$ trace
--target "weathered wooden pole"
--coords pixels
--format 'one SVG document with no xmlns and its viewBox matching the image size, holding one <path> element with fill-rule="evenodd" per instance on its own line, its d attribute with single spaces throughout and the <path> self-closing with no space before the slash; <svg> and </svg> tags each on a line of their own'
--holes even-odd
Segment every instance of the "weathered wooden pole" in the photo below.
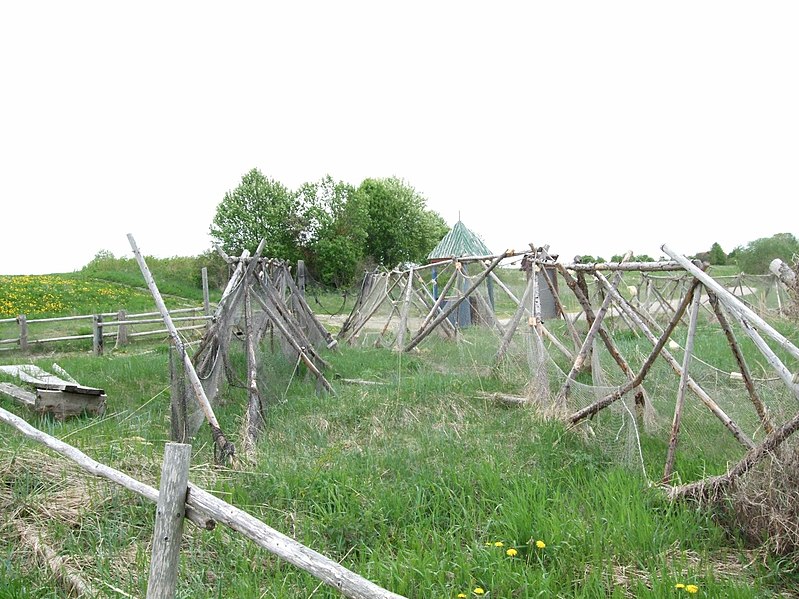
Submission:
<svg viewBox="0 0 799 599">
<path fill-rule="evenodd" d="M 748 321 L 751 325 L 769 336 L 785 350 L 795 358 L 799 360 L 799 348 L 792 343 L 725 288 L 684 257 L 664 245 L 660 248 L 670 256 L 680 263 L 709 289 L 714 292 L 729 310 L 736 315 Z"/>
<path fill-rule="evenodd" d="M 245 423 L 245 452 L 247 453 L 253 450 L 264 424 L 262 403 L 257 384 L 257 366 L 253 325 L 253 315 L 251 299 L 251 290 L 249 284 L 245 283 L 244 294 L 245 316 L 245 338 L 247 357 L 247 386 L 248 400 Z"/>
<path fill-rule="evenodd" d="M 235 457 L 235 447 L 225 436 L 214 413 L 194 367 L 168 311 L 151 273 L 132 235 L 128 234 L 127 236 L 141 271 L 166 327 L 176 347 L 182 350 L 186 372 L 198 403 L 204 414 L 211 430 L 212 436 L 218 452 L 217 458 L 220 462 Z"/>
<path fill-rule="evenodd" d="M 104 347 L 103 338 L 103 318 L 101 314 L 97 314 L 93 316 L 93 356 L 102 356 Z"/>
<path fill-rule="evenodd" d="M 152 545 L 152 551 L 146 599 L 174 599 L 176 591 L 179 559 L 188 486 L 189 468 L 191 456 L 191 445 L 174 443 L 166 443 L 162 468 Z"/>
<path fill-rule="evenodd" d="M 710 302 L 719 323 L 724 332 L 731 350 L 735 358 L 745 386 L 752 402 L 766 432 L 771 433 L 774 427 L 771 422 L 765 405 L 760 397 L 754 384 L 754 380 L 732 329 L 722 309 L 717 297 L 714 293 L 709 291 Z"/>
<path fill-rule="evenodd" d="M 404 349 L 406 352 L 411 350 L 417 346 L 445 318 L 455 310 L 485 279 L 499 264 L 506 256 L 506 253 L 497 256 L 483 273 L 477 276 L 467 290 L 456 300 L 447 306 L 447 308 L 438 314 L 429 324 L 426 329 L 419 332 Z"/>
<path fill-rule="evenodd" d="M 184 365 L 183 349 L 170 344 L 169 351 L 170 385 L 170 434 L 172 442 L 181 443 L 188 443 L 190 437 L 188 429 L 186 397 L 187 393 L 186 382 L 186 373 Z"/>
<path fill-rule="evenodd" d="M 19 326 L 19 338 L 20 350 L 23 352 L 27 352 L 29 347 L 28 340 L 28 329 L 27 318 L 25 314 L 22 314 L 17 316 L 17 322 Z"/>
<path fill-rule="evenodd" d="M 207 267 L 203 267 L 201 271 L 202 282 L 204 314 L 207 316 L 211 316 L 210 299 L 209 288 L 208 275 L 208 271 Z"/>
<path fill-rule="evenodd" d="M 699 293 L 695 293 L 691 307 L 687 337 L 685 344 L 682 366 L 682 371 L 679 382 L 674 414 L 664 470 L 663 483 L 668 484 L 672 476 L 681 424 L 682 415 L 689 376 L 689 368 L 692 357 L 696 330 L 701 299 L 701 289 Z"/>
<path fill-rule="evenodd" d="M 117 336 L 116 345 L 120 347 L 128 344 L 129 341 L 128 336 L 128 326 L 122 323 L 126 320 L 127 316 L 127 311 L 123 309 L 118 311 L 117 318 L 119 323 L 117 330 Z"/>
<path fill-rule="evenodd" d="M 296 286 L 299 293 L 302 297 L 305 297 L 306 285 L 306 270 L 304 260 L 298 260 L 297 265 L 297 277 Z"/>
</svg>

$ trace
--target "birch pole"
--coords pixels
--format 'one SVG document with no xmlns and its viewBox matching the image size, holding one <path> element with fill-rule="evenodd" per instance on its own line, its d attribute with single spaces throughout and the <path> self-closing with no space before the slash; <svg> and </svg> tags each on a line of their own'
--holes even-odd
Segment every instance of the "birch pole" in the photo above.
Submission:
<svg viewBox="0 0 799 599">
<path fill-rule="evenodd" d="M 141 271 L 169 333 L 178 351 L 182 355 L 186 372 L 198 403 L 205 416 L 211 430 L 212 436 L 218 452 L 218 457 L 220 461 L 235 457 L 235 447 L 224 435 L 203 388 L 200 380 L 176 328 L 166 307 L 152 275 L 132 235 L 128 234 L 128 239 Z"/>
</svg>

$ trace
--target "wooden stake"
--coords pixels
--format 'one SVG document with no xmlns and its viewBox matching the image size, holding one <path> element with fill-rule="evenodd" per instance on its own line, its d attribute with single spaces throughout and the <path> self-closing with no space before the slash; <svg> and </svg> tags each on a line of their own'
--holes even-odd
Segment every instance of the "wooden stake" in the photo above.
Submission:
<svg viewBox="0 0 799 599">
<path fill-rule="evenodd" d="M 121 347 L 127 345 L 129 341 L 128 336 L 128 326 L 125 324 L 119 324 L 117 330 L 117 335 L 116 346 Z M 118 311 L 117 320 L 119 323 L 123 323 L 127 317 L 127 313 L 125 309 Z"/>
<path fill-rule="evenodd" d="M 188 443 L 190 435 L 188 429 L 186 397 L 187 393 L 186 384 L 186 373 L 184 365 L 183 349 L 170 344 L 169 351 L 170 383 L 170 424 L 171 440 L 177 443 Z"/>
<path fill-rule="evenodd" d="M 103 336 L 103 318 L 101 314 L 97 314 L 93 316 L 93 356 L 102 356 L 103 354 L 104 343 Z"/>
<path fill-rule="evenodd" d="M 203 267 L 201 271 L 203 298 L 204 313 L 207 317 L 211 315 L 210 302 L 209 288 L 208 277 L 208 272 L 207 267 Z"/>
<path fill-rule="evenodd" d="M 682 369 L 675 406 L 675 409 L 664 470 L 663 483 L 668 484 L 672 476 L 681 422 L 682 414 L 689 375 L 689 368 L 692 356 L 701 298 L 701 287 L 699 293 L 695 292 L 691 308 L 688 331 L 684 351 Z"/>
<path fill-rule="evenodd" d="M 264 424 L 263 415 L 263 406 L 257 384 L 257 364 L 255 352 L 255 342 L 254 338 L 252 305 L 250 296 L 251 292 L 249 284 L 245 284 L 244 292 L 245 312 L 245 330 L 247 358 L 247 375 L 248 401 L 245 422 L 245 451 L 249 452 L 253 450 Z"/>
<path fill-rule="evenodd" d="M 19 338 L 20 350 L 23 352 L 27 352 L 29 347 L 28 340 L 28 329 L 27 318 L 25 314 L 22 314 L 17 317 L 17 322 L 19 326 Z"/>
<path fill-rule="evenodd" d="M 173 599 L 176 591 L 179 558 L 187 496 L 191 445 L 172 443 L 166 443 L 163 461 L 153 536 L 151 562 L 146 599 Z"/>
</svg>

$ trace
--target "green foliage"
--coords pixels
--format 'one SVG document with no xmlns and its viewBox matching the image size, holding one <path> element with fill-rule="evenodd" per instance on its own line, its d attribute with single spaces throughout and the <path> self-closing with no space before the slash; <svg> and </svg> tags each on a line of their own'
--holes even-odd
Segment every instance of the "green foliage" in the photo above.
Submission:
<svg viewBox="0 0 799 599">
<path fill-rule="evenodd" d="M 389 267 L 406 262 L 424 262 L 428 254 L 448 230 L 445 221 L 436 213 L 426 209 L 426 199 L 407 183 L 399 179 L 393 177 L 386 179 L 366 179 L 361 185 L 359 189 L 367 198 L 369 217 L 369 226 L 367 240 L 367 253 L 375 262 Z"/>
<path fill-rule="evenodd" d="M 581 255 L 583 256 L 578 256 L 579 262 L 586 264 L 603 263 L 607 261 L 603 258 L 599 256 L 595 257 L 591 255 Z"/>
<path fill-rule="evenodd" d="M 218 241 L 226 252 L 238 255 L 245 249 L 254 252 L 262 238 L 266 238 L 265 256 L 293 261 L 301 257 L 298 252 L 298 247 L 302 229 L 299 214 L 297 196 L 279 182 L 265 177 L 258 169 L 253 169 L 242 177 L 241 183 L 233 190 L 226 193 L 222 201 L 218 206 L 210 230 L 211 236 Z"/>
<path fill-rule="evenodd" d="M 738 247 L 730 254 L 730 258 L 734 258 L 743 272 L 754 274 L 767 274 L 770 262 L 777 257 L 788 263 L 792 263 L 792 257 L 799 252 L 799 241 L 792 233 L 779 233 L 767 238 L 761 238 L 748 243 L 745 247 Z"/>
<path fill-rule="evenodd" d="M 726 264 L 727 260 L 727 256 L 721 247 L 720 244 L 716 242 L 711 247 L 709 254 L 709 263 L 712 265 L 718 265 L 722 266 Z"/>
<path fill-rule="evenodd" d="M 344 182 L 336 182 L 328 175 L 319 182 L 303 184 L 298 191 L 299 207 L 304 228 L 301 237 L 302 251 L 308 267 L 314 276 L 324 284 L 337 287 L 349 285 L 357 275 L 364 259 L 369 219 L 368 208 L 363 194 Z"/>
</svg>

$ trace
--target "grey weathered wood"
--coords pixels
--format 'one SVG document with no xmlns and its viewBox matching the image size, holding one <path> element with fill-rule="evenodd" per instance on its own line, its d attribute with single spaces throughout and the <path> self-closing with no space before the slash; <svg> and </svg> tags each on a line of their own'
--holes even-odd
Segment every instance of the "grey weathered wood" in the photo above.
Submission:
<svg viewBox="0 0 799 599">
<path fill-rule="evenodd" d="M 689 327 L 685 344 L 682 368 L 675 405 L 675 408 L 663 476 L 663 483 L 668 484 L 671 479 L 675 460 L 685 398 L 689 376 L 689 368 L 692 357 L 701 298 L 701 290 L 694 294 L 689 321 Z"/>
<path fill-rule="evenodd" d="M 120 323 L 117 330 L 117 337 L 116 346 L 122 346 L 127 345 L 129 341 L 128 336 L 128 328 L 127 324 L 123 324 L 127 319 L 127 313 L 125 309 L 118 311 L 117 317 L 117 321 Z"/>
<path fill-rule="evenodd" d="M 245 320 L 245 338 L 247 365 L 247 390 L 248 400 L 245 421 L 245 453 L 251 452 L 254 448 L 264 424 L 263 417 L 263 407 L 257 383 L 257 364 L 255 350 L 255 338 L 250 286 L 245 284 L 244 292 Z"/>
<path fill-rule="evenodd" d="M 107 395 L 92 395 L 59 390 L 40 389 L 36 390 L 36 401 L 33 409 L 38 413 L 49 413 L 60 419 L 81 415 L 85 413 L 93 415 L 101 415 L 105 413 Z"/>
<path fill-rule="evenodd" d="M 326 341 L 328 349 L 332 349 L 337 345 L 337 341 L 319 320 L 308 304 L 304 292 L 300 294 L 291 276 L 285 276 L 286 284 L 294 297 L 296 293 L 296 297 L 300 307 L 309 319 L 312 324 L 318 329 L 322 337 Z"/>
<path fill-rule="evenodd" d="M 693 264 L 688 259 L 673 251 L 668 246 L 662 245 L 662 250 L 681 264 L 685 269 L 702 282 L 705 286 L 716 294 L 729 311 L 744 319 L 757 329 L 768 335 L 793 357 L 799 360 L 799 348 L 770 325 L 734 295 L 716 281 Z"/>
<path fill-rule="evenodd" d="M 19 340 L 20 350 L 25 353 L 28 349 L 28 323 L 26 315 L 22 314 L 17 317 L 17 321 L 19 326 Z"/>
<path fill-rule="evenodd" d="M 0 393 L 4 394 L 16 401 L 28 407 L 33 408 L 36 402 L 36 396 L 34 393 L 10 383 L 2 382 L 0 385 Z"/>
<path fill-rule="evenodd" d="M 339 564 L 272 528 L 246 512 L 189 483 L 189 491 L 186 506 L 186 516 L 201 527 L 210 529 L 219 522 L 241 533 L 261 547 L 316 577 L 351 599 L 405 599 L 401 596 L 382 588 Z M 26 422 L 0 407 L 0 420 L 15 428 L 28 438 L 44 445 L 73 461 L 85 471 L 125 487 L 152 502 L 158 503 L 159 491 L 123 473 L 93 460 L 77 449 L 31 426 Z"/>
<path fill-rule="evenodd" d="M 211 315 L 210 298 L 209 290 L 208 273 L 207 267 L 203 267 L 201 271 L 201 275 L 203 295 L 203 307 L 204 313 L 207 317 Z"/>
<path fill-rule="evenodd" d="M 298 260 L 297 267 L 297 278 L 296 285 L 299 292 L 303 296 L 305 295 L 306 279 L 306 272 L 304 260 Z"/>
<path fill-rule="evenodd" d="M 158 501 L 158 491 L 154 488 L 133 478 L 126 474 L 94 460 L 76 448 L 44 432 L 37 429 L 21 418 L 0 407 L 0 421 L 13 427 L 27 438 L 43 445 L 74 462 L 83 470 L 95 476 L 106 479 L 125 488 L 154 503 Z M 194 509 L 189 509 L 186 515 L 192 523 L 203 529 L 211 530 L 215 525 L 214 520 Z"/>
<path fill-rule="evenodd" d="M 172 441 L 178 443 L 189 443 L 190 434 L 188 425 L 186 372 L 184 365 L 184 358 L 185 348 L 180 348 L 170 345 L 169 350 L 170 392 L 170 436 Z"/>
<path fill-rule="evenodd" d="M 185 350 L 182 340 L 173 323 L 152 275 L 132 235 L 128 234 L 127 236 L 141 271 L 175 346 L 182 349 L 185 369 L 196 398 L 208 422 L 212 432 L 212 436 L 222 458 L 233 457 L 235 449 L 232 443 L 228 441 L 223 433 L 188 354 Z"/>
<path fill-rule="evenodd" d="M 406 352 L 411 350 L 419 344 L 445 318 L 447 318 L 488 276 L 499 264 L 506 256 L 506 253 L 496 257 L 485 271 L 476 277 L 472 282 L 468 289 L 456 300 L 448 304 L 447 308 L 439 313 L 429 324 L 426 329 L 419 332 L 404 349 Z"/>
<path fill-rule="evenodd" d="M 656 262 L 623 262 L 587 263 L 574 263 L 566 265 L 567 269 L 574 271 L 592 272 L 599 271 L 624 271 L 647 272 L 674 271 L 684 270 L 680 263 L 676 261 L 658 261 Z"/>
<path fill-rule="evenodd" d="M 191 445 L 175 443 L 167 443 L 165 447 L 156 512 L 147 592 L 146 599 L 173 599 L 176 593 L 180 550 L 186 506 L 190 462 L 191 458 Z"/>
<path fill-rule="evenodd" d="M 104 352 L 103 323 L 103 316 L 98 314 L 93 317 L 93 356 L 102 356 Z"/>
</svg>

